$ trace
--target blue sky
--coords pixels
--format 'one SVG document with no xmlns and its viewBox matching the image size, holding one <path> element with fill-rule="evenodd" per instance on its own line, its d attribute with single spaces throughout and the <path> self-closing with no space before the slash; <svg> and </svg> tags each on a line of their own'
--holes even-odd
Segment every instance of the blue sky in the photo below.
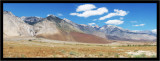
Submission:
<svg viewBox="0 0 160 61">
<path fill-rule="evenodd" d="M 157 25 L 157 14 L 156 3 L 4 3 L 4 10 L 9 11 L 10 11 L 15 15 L 19 17 L 24 16 L 36 16 L 46 18 L 48 14 L 52 14 L 63 19 L 64 18 L 66 18 L 74 22 L 79 24 L 83 24 L 95 26 L 95 25 L 102 26 L 106 25 L 107 24 L 112 25 L 119 26 L 125 29 L 134 30 L 151 30 L 156 29 Z"/>
</svg>

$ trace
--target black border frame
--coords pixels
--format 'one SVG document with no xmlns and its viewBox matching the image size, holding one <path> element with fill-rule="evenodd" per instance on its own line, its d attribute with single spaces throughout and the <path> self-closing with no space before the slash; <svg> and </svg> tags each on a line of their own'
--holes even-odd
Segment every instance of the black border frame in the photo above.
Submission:
<svg viewBox="0 0 160 61">
<path fill-rule="evenodd" d="M 109 1 L 103 0 L 97 0 L 91 1 L 85 0 L 87 1 L 82 0 L 72 1 L 64 1 L 60 0 L 58 1 L 0 1 L 1 5 L 1 14 L 0 12 L 1 16 L 1 24 L 3 24 L 3 11 L 2 13 L 3 9 L 3 3 L 156 3 L 157 5 L 157 58 L 3 58 L 3 35 L 1 34 L 2 35 L 1 38 L 1 56 L 0 58 L 3 60 L 159 60 L 159 42 L 160 44 L 159 39 L 159 29 L 160 31 L 159 26 L 159 19 L 160 21 L 159 17 L 160 3 L 159 1 L 152 1 L 154 0 L 150 1 L 111 1 L 107 0 Z M 2 34 L 3 32 L 3 25 L 1 25 L 1 30 L 0 30 Z"/>
</svg>

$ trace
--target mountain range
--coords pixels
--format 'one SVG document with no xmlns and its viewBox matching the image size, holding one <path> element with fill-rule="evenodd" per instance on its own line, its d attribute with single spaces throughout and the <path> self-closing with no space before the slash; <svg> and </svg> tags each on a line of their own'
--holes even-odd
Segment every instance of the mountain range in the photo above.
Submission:
<svg viewBox="0 0 160 61">
<path fill-rule="evenodd" d="M 28 17 L 22 16 L 24 17 L 18 17 L 11 13 L 12 12 L 7 11 L 3 11 L 3 34 L 4 38 L 15 37 L 31 37 L 44 38 L 56 40 L 69 41 L 81 42 L 88 43 L 108 43 L 112 42 L 112 40 L 132 41 L 156 41 L 156 36 L 157 34 L 151 31 L 133 31 L 121 28 L 121 27 L 110 25 L 105 25 L 101 27 L 97 26 L 99 25 L 93 26 L 82 24 L 77 24 L 71 21 L 72 20 L 65 19 L 67 18 L 62 19 L 54 15 L 49 15 L 49 16 L 45 18 L 37 17 Z"/>
</svg>

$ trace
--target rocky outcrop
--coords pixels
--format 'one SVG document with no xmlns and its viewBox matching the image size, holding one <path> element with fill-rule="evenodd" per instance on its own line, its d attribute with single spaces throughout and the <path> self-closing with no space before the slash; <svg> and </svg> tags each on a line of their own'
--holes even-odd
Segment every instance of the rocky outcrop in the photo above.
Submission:
<svg viewBox="0 0 160 61">
<path fill-rule="evenodd" d="M 32 17 L 27 17 L 24 16 L 20 17 L 22 20 L 28 24 L 32 25 L 37 23 L 44 20 L 42 19 L 44 18 L 34 16 Z"/>
<path fill-rule="evenodd" d="M 11 37 L 15 36 L 13 37 L 22 36 L 34 36 L 35 34 L 34 29 L 33 31 L 33 26 L 30 25 L 25 23 L 21 18 L 17 17 L 10 12 L 6 11 L 4 11 L 3 14 L 3 35 L 6 37 Z"/>
</svg>

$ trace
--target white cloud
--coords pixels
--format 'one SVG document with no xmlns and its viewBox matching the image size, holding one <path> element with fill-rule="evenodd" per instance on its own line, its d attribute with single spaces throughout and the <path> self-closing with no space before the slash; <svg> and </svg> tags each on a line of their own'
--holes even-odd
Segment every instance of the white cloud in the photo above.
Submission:
<svg viewBox="0 0 160 61">
<path fill-rule="evenodd" d="M 137 21 L 129 21 L 132 23 L 137 23 Z"/>
<path fill-rule="evenodd" d="M 81 17 L 88 17 L 97 15 L 101 15 L 108 12 L 108 9 L 104 7 L 100 7 L 102 8 L 98 8 L 97 10 L 91 10 L 85 11 L 82 13 L 70 13 L 70 15 L 73 15 Z"/>
<path fill-rule="evenodd" d="M 107 20 L 109 21 L 105 22 L 106 24 L 119 25 L 124 23 L 124 21 L 118 20 Z"/>
<path fill-rule="evenodd" d="M 70 15 L 79 15 L 79 13 L 70 13 Z"/>
<path fill-rule="evenodd" d="M 60 13 L 56 14 L 59 16 L 63 16 L 64 15 Z"/>
<path fill-rule="evenodd" d="M 96 6 L 92 4 L 86 4 L 78 6 L 78 9 L 77 7 L 76 12 L 85 11 L 91 10 L 96 8 Z"/>
<path fill-rule="evenodd" d="M 89 23 L 87 24 L 91 26 L 96 25 L 95 23 Z"/>
<path fill-rule="evenodd" d="M 157 33 L 157 29 L 154 29 L 150 31 L 154 32 L 152 33 Z"/>
<path fill-rule="evenodd" d="M 94 19 L 91 21 L 96 21 L 98 19 Z"/>
<path fill-rule="evenodd" d="M 109 13 L 109 14 L 99 18 L 99 20 L 104 20 L 108 18 L 110 18 L 114 16 L 124 16 L 128 14 L 128 12 L 122 10 L 114 9 L 114 13 Z"/>
<path fill-rule="evenodd" d="M 135 26 L 144 26 L 146 24 L 140 24 L 138 25 L 132 25 Z"/>
</svg>

